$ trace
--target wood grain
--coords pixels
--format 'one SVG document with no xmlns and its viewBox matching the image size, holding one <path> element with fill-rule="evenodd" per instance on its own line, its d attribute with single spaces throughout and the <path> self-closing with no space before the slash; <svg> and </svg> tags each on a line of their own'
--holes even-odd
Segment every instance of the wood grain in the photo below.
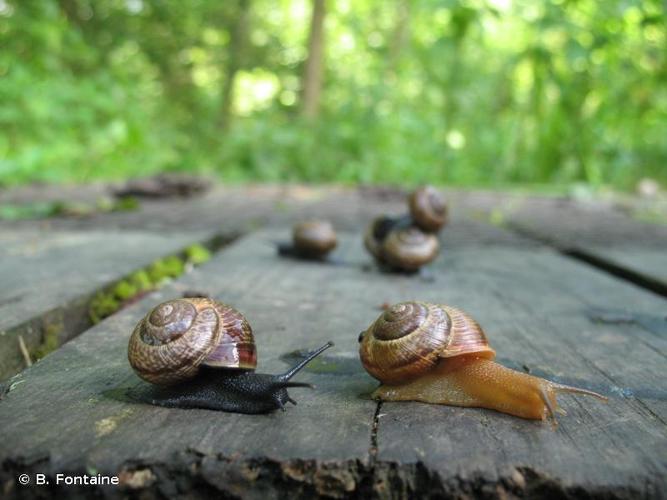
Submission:
<svg viewBox="0 0 667 500">
<path fill-rule="evenodd" d="M 0 233 L 0 352 L 0 380 L 14 374 L 25 366 L 19 350 L 18 335 L 23 339 L 29 350 L 37 348 L 43 340 L 44 331 L 49 331 L 63 342 L 90 326 L 87 308 L 89 300 L 94 293 L 137 269 L 142 267 L 161 257 L 176 253 L 193 242 L 207 238 L 203 231 L 162 235 L 131 231 L 41 231 L 22 229 L 12 229 Z"/>
<path fill-rule="evenodd" d="M 288 233 L 288 228 L 260 232 L 246 237 L 177 282 L 98 325 L 14 379 L 14 387 L 0 402 L 1 481 L 7 493 L 18 496 L 17 473 L 92 471 L 122 474 L 123 488 L 105 491 L 110 496 L 142 491 L 148 496 L 201 496 L 213 494 L 251 498 L 307 498 L 315 496 L 367 498 L 407 498 L 419 496 L 556 497 L 583 495 L 593 498 L 660 498 L 666 487 L 667 468 L 667 390 L 664 374 L 667 340 L 663 331 L 665 300 L 538 245 L 528 246 L 497 228 L 459 220 L 443 234 L 444 252 L 435 263 L 436 282 L 363 270 L 369 259 L 362 251 L 359 233 L 343 234 L 337 256 L 347 264 L 335 267 L 277 258 L 272 242 Z M 464 308 L 483 324 L 502 364 L 607 394 L 611 402 L 562 397 L 567 414 L 557 428 L 480 409 L 466 409 L 410 403 L 377 404 L 367 397 L 376 384 L 363 370 L 357 359 L 357 336 L 380 312 L 381 303 L 413 299 L 440 301 Z M 295 350 L 313 348 L 330 339 L 337 343 L 322 359 L 296 378 L 316 384 L 317 390 L 292 390 L 298 406 L 267 416 L 234 415 L 204 410 L 177 410 L 152 407 L 127 401 L 126 390 L 140 384 L 124 357 L 131 327 L 155 304 L 195 287 L 244 311 L 256 332 L 260 372 L 284 371 Z M 19 490 L 22 497 L 46 493 L 36 488 Z M 46 491 L 53 495 L 66 491 L 54 487 Z"/>
</svg>

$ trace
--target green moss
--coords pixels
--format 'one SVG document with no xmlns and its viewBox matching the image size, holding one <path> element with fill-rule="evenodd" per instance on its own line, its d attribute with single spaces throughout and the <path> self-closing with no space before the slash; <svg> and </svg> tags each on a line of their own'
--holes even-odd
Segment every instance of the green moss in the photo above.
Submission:
<svg viewBox="0 0 667 500">
<path fill-rule="evenodd" d="M 127 280 L 122 280 L 116 284 L 113 288 L 111 293 L 120 301 L 125 301 L 135 296 L 139 292 L 138 288 L 131 283 Z"/>
<path fill-rule="evenodd" d="M 58 213 L 58 203 L 50 202 L 36 202 L 38 203 L 18 204 L 0 204 L 0 219 L 9 220 L 18 220 L 38 218 L 48 217 Z"/>
<path fill-rule="evenodd" d="M 496 226 L 502 227 L 506 225 L 506 215 L 504 211 L 500 209 L 494 208 L 489 215 L 489 222 Z"/>
<path fill-rule="evenodd" d="M 632 211 L 632 216 L 637 220 L 648 223 L 659 224 L 667 224 L 667 214 L 656 209 L 643 209 L 639 210 Z"/>
<path fill-rule="evenodd" d="M 185 269 L 185 263 L 181 258 L 174 256 L 159 259 L 149 266 L 147 272 L 150 279 L 154 284 L 158 284 L 169 278 L 174 278 L 181 275 Z"/>
<path fill-rule="evenodd" d="M 144 270 L 139 270 L 129 276 L 127 281 L 137 288 L 138 291 L 146 291 L 150 290 L 154 288 L 156 284 L 152 282 L 150 278 L 148 273 Z"/>
<path fill-rule="evenodd" d="M 42 340 L 41 344 L 34 350 L 33 355 L 34 359 L 39 360 L 55 350 L 60 346 L 59 335 L 63 328 L 61 324 L 56 324 L 52 325 L 47 325 L 44 329 Z"/>
<path fill-rule="evenodd" d="M 114 203 L 113 207 L 113 211 L 131 211 L 139 209 L 140 203 L 137 198 L 130 196 L 125 196 L 120 198 Z"/>
<path fill-rule="evenodd" d="M 209 250 L 203 246 L 198 244 L 195 244 L 190 246 L 185 249 L 185 255 L 186 261 L 194 265 L 198 265 L 210 260 L 211 254 Z"/>
<path fill-rule="evenodd" d="M 117 200 L 113 200 L 106 198 L 99 198 L 95 204 L 79 201 L 55 200 L 57 201 L 16 204 L 0 204 L 0 219 L 11 220 L 15 220 L 45 218 L 57 216 L 88 216 L 100 212 L 127 211 L 139 209 L 139 202 L 135 197 L 127 196 Z"/>
<path fill-rule="evenodd" d="M 115 312 L 120 308 L 121 303 L 115 298 L 113 294 L 106 292 L 99 292 L 91 301 L 89 308 L 89 315 L 91 320 L 94 324 L 98 323 L 103 319 L 109 316 Z"/>
<path fill-rule="evenodd" d="M 155 261 L 145 269 L 138 270 L 105 290 L 98 293 L 91 301 L 89 307 L 89 315 L 93 323 L 97 323 L 119 310 L 123 303 L 131 299 L 142 292 L 158 288 L 165 280 L 177 278 L 185 272 L 186 263 L 197 265 L 207 261 L 212 257 L 210 251 L 197 243 L 186 248 L 184 252 L 185 258 L 170 256 Z"/>
</svg>

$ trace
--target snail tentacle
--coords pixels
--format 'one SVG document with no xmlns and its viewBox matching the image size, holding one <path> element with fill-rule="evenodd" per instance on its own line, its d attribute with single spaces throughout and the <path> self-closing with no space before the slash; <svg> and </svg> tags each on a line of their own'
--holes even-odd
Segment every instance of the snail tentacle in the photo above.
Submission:
<svg viewBox="0 0 667 500">
<path fill-rule="evenodd" d="M 495 354 L 479 324 L 465 312 L 449 306 L 417 302 L 406 302 L 391 306 L 364 332 L 359 336 L 361 361 L 367 372 L 382 383 L 371 397 L 385 401 L 416 401 L 457 406 L 486 408 L 528 419 L 550 420 L 555 424 L 556 414 L 562 413 L 556 397 L 558 393 L 572 393 L 590 396 L 606 401 L 606 397 L 592 391 L 560 384 L 509 369 L 493 361 Z"/>
<path fill-rule="evenodd" d="M 286 388 L 314 387 L 310 384 L 290 381 L 307 363 L 333 344 L 328 342 L 284 374 L 273 375 L 254 373 L 257 359 L 254 339 L 250 325 L 241 313 L 229 305 L 207 298 L 189 298 L 164 302 L 153 309 L 135 327 L 128 344 L 128 361 L 138 376 L 153 385 L 143 384 L 130 391 L 130 398 L 160 406 L 184 408 L 202 408 L 243 413 L 265 413 L 281 408 L 291 400 Z"/>
<path fill-rule="evenodd" d="M 280 380 L 284 381 L 288 381 L 301 370 L 316 357 L 329 348 L 335 345 L 333 341 L 329 341 L 319 348 L 307 355 L 303 360 L 298 363 L 293 367 L 286 372 L 282 374 L 275 376 Z"/>
<path fill-rule="evenodd" d="M 303 360 L 283 374 L 274 375 L 257 373 L 250 371 L 229 370 L 203 367 L 200 376 L 174 386 L 144 388 L 148 394 L 129 395 L 134 399 L 159 406 L 174 408 L 199 408 L 250 414 L 267 413 L 283 408 L 287 402 L 296 403 L 287 392 L 287 388 L 315 388 L 311 383 L 297 382 L 289 380 L 317 356 L 334 344 L 329 342 L 311 353 Z"/>
<path fill-rule="evenodd" d="M 557 392 L 571 393 L 587 395 L 595 397 L 603 401 L 608 401 L 607 397 L 593 391 L 585 389 L 549 382 L 551 388 Z"/>
</svg>

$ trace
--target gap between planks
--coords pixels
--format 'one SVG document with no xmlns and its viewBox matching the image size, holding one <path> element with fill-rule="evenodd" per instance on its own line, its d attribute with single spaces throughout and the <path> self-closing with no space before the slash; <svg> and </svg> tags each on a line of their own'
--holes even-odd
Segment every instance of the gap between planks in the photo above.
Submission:
<svg viewBox="0 0 667 500">
<path fill-rule="evenodd" d="M 88 316 L 88 306 L 92 298 L 98 293 L 107 289 L 115 283 L 124 279 L 128 276 L 147 266 L 142 266 L 99 287 L 82 296 L 76 297 L 60 306 L 33 316 L 4 332 L 7 336 L 16 336 L 25 365 L 24 369 L 32 365 L 32 360 L 23 337 L 24 333 L 36 329 L 40 330 L 39 335 L 44 337 L 44 331 L 40 326 L 46 324 L 50 316 L 56 314 L 61 317 L 75 318 L 75 321 L 68 321 L 73 326 L 67 337 L 58 347 L 88 330 L 93 324 Z M 155 258 L 160 259 L 174 255 L 181 255 L 186 248 L 192 245 L 202 245 L 209 249 L 212 254 L 216 254 L 246 234 L 244 231 L 233 231 L 229 232 L 217 232 L 204 239 L 189 242 L 179 251 Z M 19 371 L 0 378 L 0 383 L 9 382 Z M 125 308 L 122 307 L 109 316 L 113 316 Z M 153 293 L 161 287 L 157 287 L 148 293 Z M 10 299 L 4 303 L 11 303 L 13 299 Z"/>
<path fill-rule="evenodd" d="M 661 280 L 633 270 L 613 262 L 606 258 L 583 249 L 561 244 L 554 239 L 538 234 L 519 225 L 511 222 L 506 224 L 506 228 L 519 235 L 541 243 L 553 248 L 565 257 L 572 259 L 631 283 L 639 287 L 654 293 L 664 298 L 667 298 L 667 284 Z"/>
</svg>

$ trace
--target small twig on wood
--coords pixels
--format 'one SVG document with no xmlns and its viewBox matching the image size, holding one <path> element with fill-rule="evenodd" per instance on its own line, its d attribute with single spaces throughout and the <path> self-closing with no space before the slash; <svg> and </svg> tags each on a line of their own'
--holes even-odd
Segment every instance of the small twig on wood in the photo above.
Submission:
<svg viewBox="0 0 667 500">
<path fill-rule="evenodd" d="M 32 366 L 32 361 L 30 355 L 30 354 L 21 335 L 18 335 L 18 337 L 19 347 L 24 359 L 26 366 L 28 367 Z"/>
</svg>

